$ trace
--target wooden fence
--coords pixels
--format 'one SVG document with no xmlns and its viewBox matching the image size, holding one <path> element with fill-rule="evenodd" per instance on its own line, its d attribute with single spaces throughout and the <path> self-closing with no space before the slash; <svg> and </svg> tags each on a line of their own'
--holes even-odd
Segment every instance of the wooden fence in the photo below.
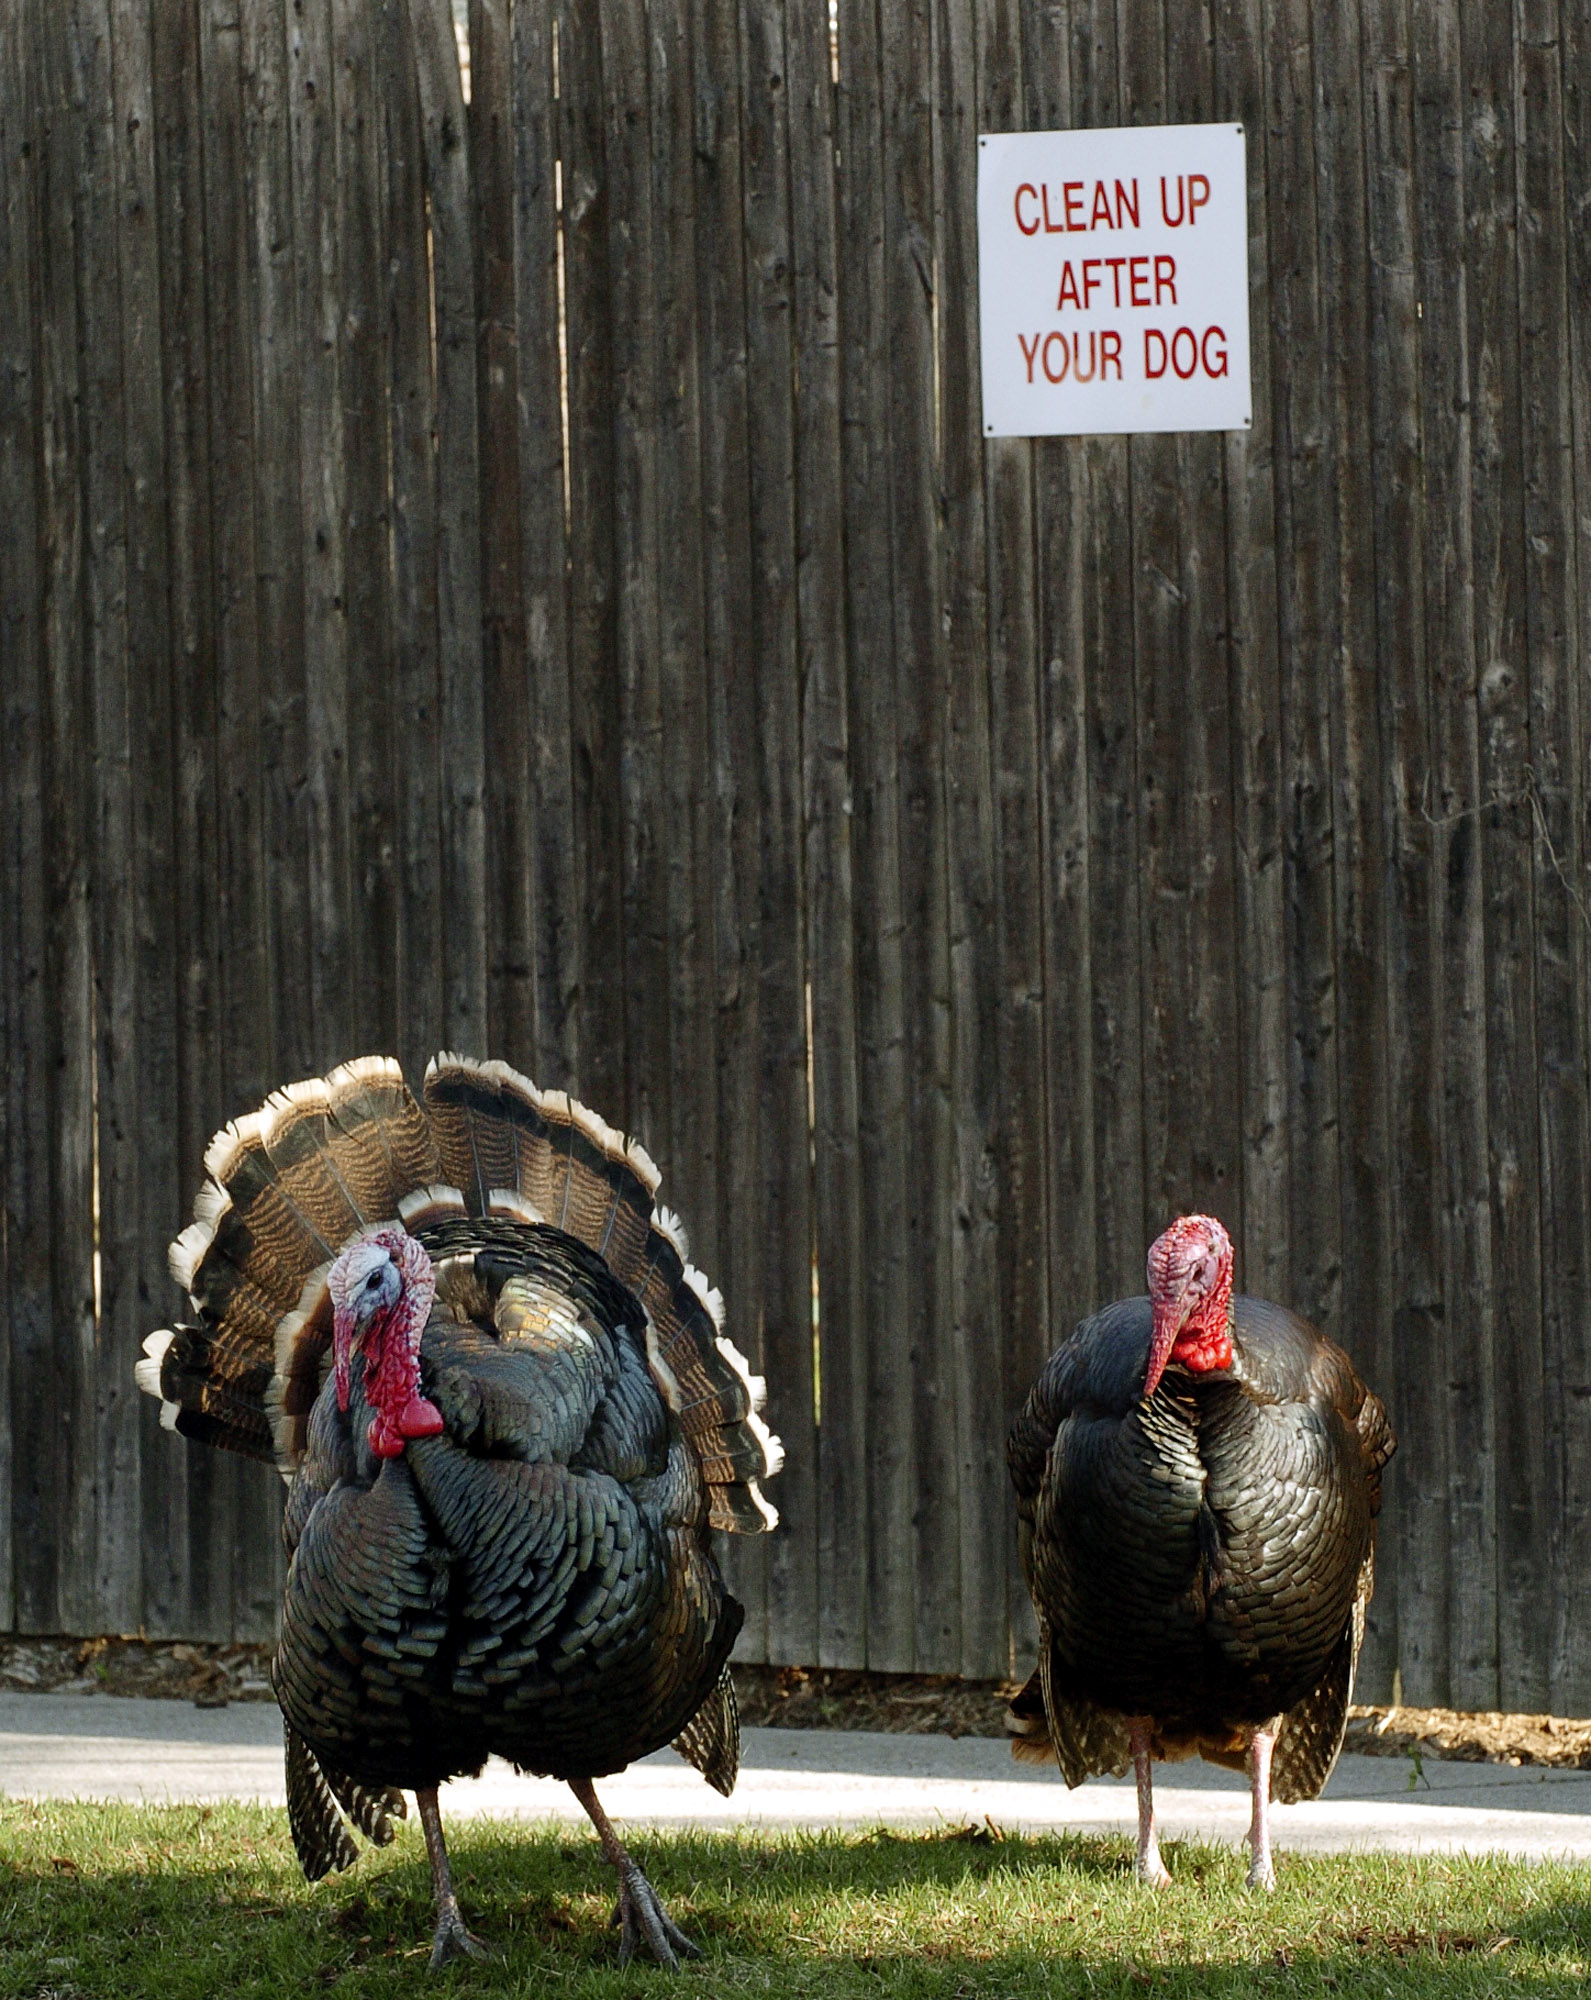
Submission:
<svg viewBox="0 0 1591 2000">
<path fill-rule="evenodd" d="M 1588 1137 L 1591 437 L 1591 13 L 1585 0 L 883 0 L 768 0 L 471 0 L 466 104 L 445 0 L 10 0 L 0 15 L 0 510 L 4 1277 L 0 1452 L 0 1630 L 258 1635 L 278 1582 L 272 1479 L 162 1436 L 130 1376 L 141 1337 L 178 1307 L 163 1265 L 212 1128 L 279 1082 L 363 1050 L 496 1052 L 642 1134 L 771 1387 L 788 1454 L 778 1537 L 734 1552 L 750 1658 L 997 1674 L 1029 1644 L 1002 1454 L 1004 1428 L 1045 1353 L 1086 1309 L 1140 1284 L 1146 1241 L 1179 1206 L 1225 1216 L 1247 1288 L 1295 1303 L 1344 1340 L 1391 1403 L 1399 1431 L 1364 1685 L 1467 1706 L 1591 1710 L 1591 1141 Z M 979 415 L 974 188 L 978 130 L 1240 119 L 1248 130 L 1255 391 L 1251 434 L 984 442 Z"/>
</svg>

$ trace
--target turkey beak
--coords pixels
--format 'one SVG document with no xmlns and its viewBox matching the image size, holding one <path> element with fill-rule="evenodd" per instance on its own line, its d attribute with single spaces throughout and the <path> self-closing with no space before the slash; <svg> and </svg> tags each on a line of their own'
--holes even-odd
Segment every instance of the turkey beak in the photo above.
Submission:
<svg viewBox="0 0 1591 2000">
<path fill-rule="evenodd" d="M 1199 1292 L 1191 1277 L 1186 1279 L 1172 1298 L 1164 1301 L 1156 1299 L 1153 1309 L 1153 1329 L 1143 1394 L 1146 1401 L 1155 1393 L 1177 1340 L 1197 1304 Z"/>
</svg>

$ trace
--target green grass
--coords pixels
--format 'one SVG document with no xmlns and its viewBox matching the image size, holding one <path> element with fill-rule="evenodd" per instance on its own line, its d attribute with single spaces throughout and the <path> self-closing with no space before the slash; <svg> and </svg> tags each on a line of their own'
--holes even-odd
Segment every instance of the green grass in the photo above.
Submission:
<svg viewBox="0 0 1591 2000">
<path fill-rule="evenodd" d="M 465 1915 L 503 1951 L 496 1963 L 456 1965 L 433 1981 L 425 1970 L 432 1919 L 424 1850 L 413 1824 L 347 1874 L 309 1888 L 296 1871 L 282 1811 L 242 1806 L 134 1808 L 0 1801 L 0 1996 L 45 2000 L 340 1994 L 538 1995 L 581 2000 L 801 1996 L 803 2000 L 1015 2000 L 1062 1995 L 1175 1996 L 1584 1994 L 1591 1971 L 1591 1876 L 1573 1868 L 1482 1859 L 1279 1856 L 1280 1888 L 1269 1900 L 1245 1892 L 1239 1852 L 1173 1843 L 1166 1851 L 1175 1886 L 1156 1896 L 1130 1881 L 1126 1841 L 1100 1838 L 993 1839 L 987 1835 L 637 1835 L 631 1845 L 676 1919 L 707 1954 L 675 1978 L 646 1965 L 620 1970 L 610 1918 L 613 1885 L 591 1839 L 568 1828 L 457 1821 L 450 1837 Z"/>
</svg>

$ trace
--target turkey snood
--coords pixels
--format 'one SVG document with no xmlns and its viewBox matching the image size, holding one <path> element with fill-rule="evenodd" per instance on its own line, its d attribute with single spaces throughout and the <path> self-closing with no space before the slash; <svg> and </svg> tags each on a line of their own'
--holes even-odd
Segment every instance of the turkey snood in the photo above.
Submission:
<svg viewBox="0 0 1591 2000">
<path fill-rule="evenodd" d="M 381 1227 L 348 1247 L 334 1263 L 328 1282 L 334 1308 L 334 1361 L 338 1408 L 347 1411 L 351 1390 L 351 1360 L 356 1345 L 365 1357 L 364 1395 L 374 1412 L 366 1435 L 377 1458 L 396 1458 L 409 1440 L 437 1436 L 444 1428 L 442 1414 L 420 1391 L 418 1352 L 436 1292 L 431 1260 L 423 1246 L 398 1224 Z"/>
<path fill-rule="evenodd" d="M 1173 1359 L 1197 1374 L 1228 1368 L 1232 1361 L 1230 1329 L 1233 1276 L 1233 1249 L 1222 1223 L 1211 1217 L 1197 1215 L 1178 1218 L 1151 1246 L 1147 1260 L 1147 1275 L 1154 1326 L 1144 1389 L 1145 1398 L 1152 1396 L 1168 1363 Z"/>
</svg>

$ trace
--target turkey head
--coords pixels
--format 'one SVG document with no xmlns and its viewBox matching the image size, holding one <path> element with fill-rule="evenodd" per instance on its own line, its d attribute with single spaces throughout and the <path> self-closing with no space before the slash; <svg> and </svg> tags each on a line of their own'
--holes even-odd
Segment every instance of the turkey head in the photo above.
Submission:
<svg viewBox="0 0 1591 2000">
<path fill-rule="evenodd" d="M 418 1353 L 436 1291 L 431 1261 L 423 1245 L 400 1225 L 388 1223 L 345 1247 L 333 1265 L 328 1282 L 334 1308 L 333 1347 L 338 1408 L 348 1409 L 352 1358 L 356 1347 L 365 1358 L 364 1394 L 374 1411 L 366 1435 L 377 1458 L 398 1457 L 408 1440 L 436 1436 L 445 1428 L 440 1411 L 420 1393 Z"/>
<path fill-rule="evenodd" d="M 1193 1215 L 1178 1218 L 1150 1247 L 1147 1260 L 1148 1286 L 1152 1311 L 1152 1336 L 1144 1387 L 1144 1398 L 1152 1396 L 1171 1359 L 1198 1373 L 1228 1368 L 1232 1360 L 1230 1329 L 1234 1251 L 1223 1224 L 1211 1216 Z"/>
</svg>

